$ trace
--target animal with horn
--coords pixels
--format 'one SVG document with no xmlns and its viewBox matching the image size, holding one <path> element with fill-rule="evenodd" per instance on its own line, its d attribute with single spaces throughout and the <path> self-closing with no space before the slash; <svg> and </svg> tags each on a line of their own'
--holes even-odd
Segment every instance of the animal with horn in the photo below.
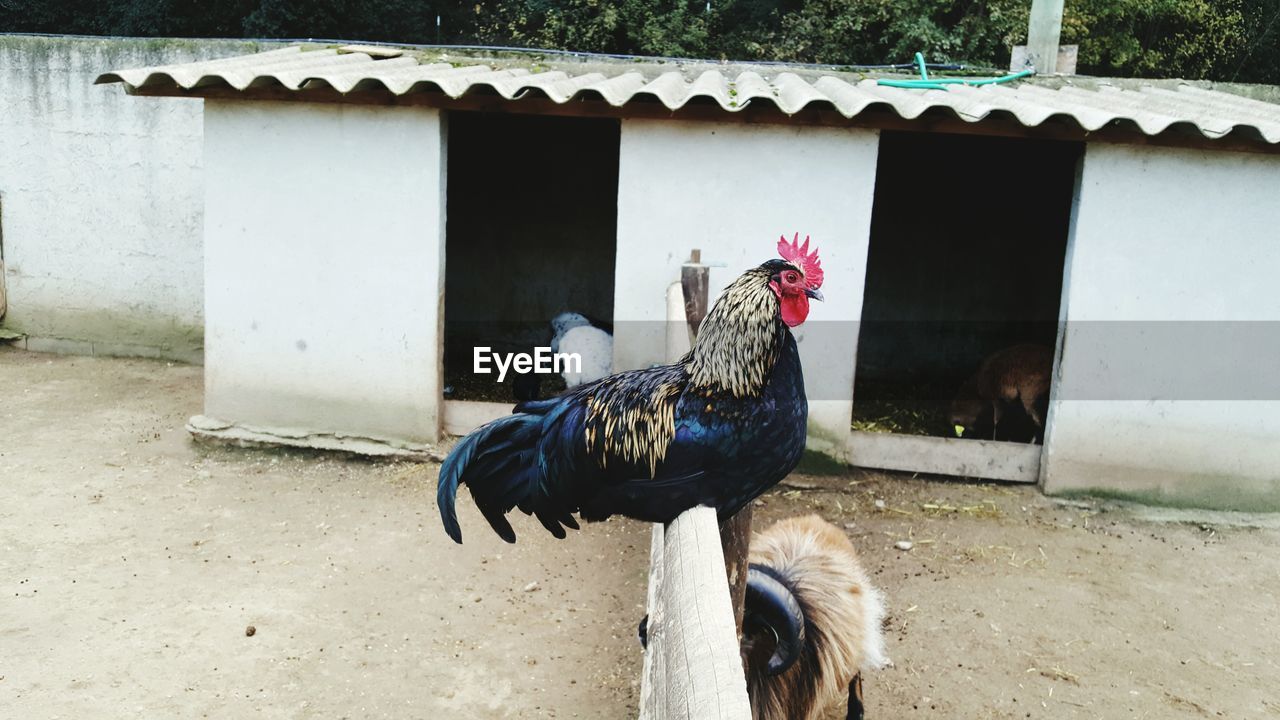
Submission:
<svg viewBox="0 0 1280 720">
<path fill-rule="evenodd" d="M 445 530 L 457 543 L 463 541 L 455 506 L 458 487 L 465 484 L 488 523 L 508 543 L 516 540 L 506 514 L 515 508 L 536 517 L 549 532 L 561 538 L 578 525 L 573 513 L 590 522 L 617 514 L 649 522 L 668 522 L 687 509 L 701 505 L 714 507 L 723 521 L 788 474 L 800 461 L 806 437 L 807 407 L 799 353 L 790 329 L 806 321 L 811 299 L 821 300 L 823 273 L 816 248 L 810 251 L 808 237 L 801 245 L 798 237 L 778 241 L 780 255 L 746 271 L 724 290 L 704 320 L 691 351 L 676 363 L 615 374 L 550 399 L 520 403 L 512 414 L 482 426 L 459 441 L 440 467 L 437 501 Z"/>
<path fill-rule="evenodd" d="M 745 606 L 743 641 L 749 692 L 754 720 L 811 720 L 848 694 L 847 720 L 863 720 L 862 673 L 886 666 L 882 625 L 885 614 L 881 593 L 871 584 L 846 533 L 816 515 L 783 519 L 753 537 L 750 545 L 747 595 Z"/>
<path fill-rule="evenodd" d="M 743 623 L 742 644 L 753 720 L 812 720 L 847 696 L 846 720 L 863 720 L 862 675 L 887 665 L 882 627 L 885 612 L 882 594 L 871 583 L 848 536 L 816 514 L 780 520 L 751 539 Z M 640 642 L 647 647 L 649 638 L 648 615 L 638 628 Z"/>
</svg>

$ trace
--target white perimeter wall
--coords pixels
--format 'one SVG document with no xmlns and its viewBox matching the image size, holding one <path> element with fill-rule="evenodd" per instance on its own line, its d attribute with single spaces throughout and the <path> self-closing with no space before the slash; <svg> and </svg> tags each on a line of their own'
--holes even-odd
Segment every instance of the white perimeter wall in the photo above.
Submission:
<svg viewBox="0 0 1280 720">
<path fill-rule="evenodd" d="M 274 434 L 319 432 L 400 441 L 434 442 L 439 428 L 440 337 L 444 259 L 444 126 L 439 111 L 423 108 L 209 100 L 205 107 L 206 417 Z"/>
<path fill-rule="evenodd" d="M 623 370 L 665 361 L 666 288 L 680 277 L 680 268 L 693 248 L 701 248 L 703 261 L 715 265 L 710 272 L 711 299 L 743 271 L 776 256 L 779 235 L 810 235 L 821 251 L 826 303 L 813 302 L 807 323 L 794 330 L 800 345 L 810 403 L 810 446 L 841 455 L 850 429 L 857 323 L 860 319 L 879 134 L 871 130 L 765 125 L 743 125 L 627 119 L 622 122 L 618 212 L 618 251 L 615 286 L 615 365 Z"/>
<path fill-rule="evenodd" d="M 252 43 L 219 41 L 111 40 L 0 36 L 0 213 L 9 308 L 5 326 L 30 334 L 29 348 L 89 354 L 151 355 L 199 362 L 202 342 L 201 214 L 203 187 L 201 164 L 201 101 L 127 97 L 121 85 L 92 85 L 98 74 L 112 69 L 189 62 L 255 51 Z"/>
<path fill-rule="evenodd" d="M 1225 508 L 1280 510 L 1280 348 L 1275 323 L 1280 320 L 1280 156 L 1089 144 L 1084 159 L 1064 291 L 1065 338 L 1042 472 L 1046 491 L 1106 491 L 1160 502 Z M 1257 399 L 1241 399 L 1239 388 Z"/>
</svg>

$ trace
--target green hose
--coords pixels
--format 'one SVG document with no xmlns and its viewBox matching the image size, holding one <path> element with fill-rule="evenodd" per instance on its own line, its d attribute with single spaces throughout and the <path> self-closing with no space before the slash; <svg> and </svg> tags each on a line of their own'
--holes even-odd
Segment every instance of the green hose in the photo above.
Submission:
<svg viewBox="0 0 1280 720">
<path fill-rule="evenodd" d="M 949 85 L 980 86 L 1005 83 L 1031 75 L 1034 71 L 1030 69 L 998 77 L 984 78 L 929 78 L 923 54 L 918 52 L 913 56 L 921 77 L 917 80 L 907 80 L 877 79 L 877 85 L 884 86 L 911 89 L 945 89 Z"/>
</svg>

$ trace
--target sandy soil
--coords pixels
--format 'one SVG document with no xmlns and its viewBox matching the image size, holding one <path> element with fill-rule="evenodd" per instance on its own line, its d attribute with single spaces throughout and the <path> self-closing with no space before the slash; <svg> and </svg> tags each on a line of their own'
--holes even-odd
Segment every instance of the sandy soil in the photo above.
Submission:
<svg viewBox="0 0 1280 720">
<path fill-rule="evenodd" d="M 1280 595 L 1280 542 L 1276 519 L 1213 514 L 1179 513 L 1098 503 L 1054 501 L 1027 487 L 927 481 L 852 472 L 846 477 L 791 477 L 802 489 L 779 487 L 755 511 L 758 524 L 814 509 L 847 529 L 891 606 L 886 643 L 895 667 L 866 678 L 868 718 L 1280 718 L 1280 628 L 1274 620 Z M 897 541 L 912 542 L 911 550 L 896 549 Z M 1265 527 L 1238 527 L 1240 521 Z"/>
<path fill-rule="evenodd" d="M 201 447 L 190 442 L 182 423 L 201 410 L 201 369 L 160 363 L 0 352 L 0 687 L 0 718 L 453 718 L 630 717 L 636 713 L 640 652 L 633 631 L 642 614 L 649 528 L 629 521 L 592 526 L 569 542 L 557 542 L 538 527 L 519 525 L 520 543 L 511 547 L 495 537 L 467 499 L 461 515 L 467 544 L 457 547 L 442 532 L 434 505 L 434 466 L 369 462 L 330 455 Z"/>
<path fill-rule="evenodd" d="M 457 548 L 440 531 L 433 500 L 435 468 L 295 452 L 207 448 L 191 443 L 181 425 L 201 408 L 201 369 L 153 362 L 57 357 L 0 350 L 0 717 L 521 718 L 634 718 L 640 655 L 633 634 L 643 603 L 648 529 L 637 523 L 611 520 L 558 543 L 530 521 L 516 524 L 521 543 L 509 547 L 493 537 L 468 500 L 462 503 L 467 544 Z M 1188 523 L 1154 522 L 1140 509 L 1045 499 L 1033 488 L 953 483 L 854 472 L 831 476 L 794 476 L 757 506 L 757 523 L 815 509 L 848 529 L 891 604 L 889 650 L 896 666 L 867 679 L 869 718 L 1280 718 L 1280 626 L 1274 620 L 1280 588 L 1280 531 L 1222 525 L 1216 515 Z"/>
</svg>

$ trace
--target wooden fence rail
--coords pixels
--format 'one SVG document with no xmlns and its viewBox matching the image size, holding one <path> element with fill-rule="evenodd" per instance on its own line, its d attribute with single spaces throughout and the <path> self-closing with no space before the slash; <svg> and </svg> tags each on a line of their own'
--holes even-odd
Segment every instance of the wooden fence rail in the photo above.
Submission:
<svg viewBox="0 0 1280 720">
<path fill-rule="evenodd" d="M 644 658 L 640 711 L 640 720 L 750 720 L 751 714 L 736 628 L 715 509 L 700 506 L 681 514 L 670 526 L 653 525 L 648 596 L 648 645 Z"/>
</svg>

